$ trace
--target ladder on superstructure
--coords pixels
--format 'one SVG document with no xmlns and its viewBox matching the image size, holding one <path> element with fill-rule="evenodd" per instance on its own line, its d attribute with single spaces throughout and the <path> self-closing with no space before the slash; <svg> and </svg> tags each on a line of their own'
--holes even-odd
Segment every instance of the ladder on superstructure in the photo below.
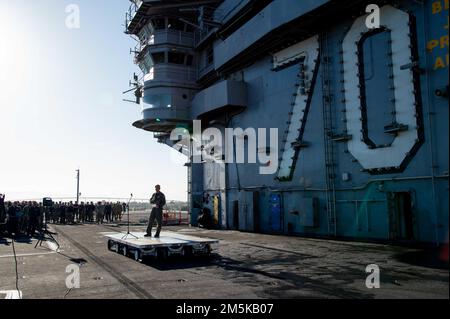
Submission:
<svg viewBox="0 0 450 319">
<path fill-rule="evenodd" d="M 326 184 L 326 204 L 328 224 L 328 231 L 330 235 L 336 236 L 337 234 L 336 205 L 335 172 L 334 149 L 333 136 L 332 100 L 331 87 L 331 74 L 330 70 L 331 56 L 329 55 L 328 36 L 325 32 L 321 37 L 321 47 L 322 71 L 321 75 L 322 85 L 323 111 L 324 139 Z"/>
</svg>

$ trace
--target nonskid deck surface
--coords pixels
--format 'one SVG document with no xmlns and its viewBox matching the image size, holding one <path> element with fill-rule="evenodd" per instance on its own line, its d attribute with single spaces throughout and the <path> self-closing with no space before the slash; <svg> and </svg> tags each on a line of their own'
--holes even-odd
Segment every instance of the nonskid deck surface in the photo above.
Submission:
<svg viewBox="0 0 450 319">
<path fill-rule="evenodd" d="M 203 238 L 180 234 L 172 232 L 161 232 L 160 238 L 148 237 L 144 237 L 145 233 L 138 232 L 134 232 L 129 234 L 123 233 L 109 234 L 105 236 L 111 240 L 123 244 L 138 248 L 142 248 L 165 247 L 175 245 L 184 245 L 207 244 L 218 244 L 219 240 L 207 238 Z"/>
</svg>

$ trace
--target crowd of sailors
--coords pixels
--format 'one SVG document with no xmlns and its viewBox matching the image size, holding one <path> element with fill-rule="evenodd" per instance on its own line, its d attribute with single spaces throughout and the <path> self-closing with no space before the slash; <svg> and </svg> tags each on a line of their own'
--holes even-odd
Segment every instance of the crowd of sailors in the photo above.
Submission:
<svg viewBox="0 0 450 319">
<path fill-rule="evenodd" d="M 123 215 L 127 209 L 127 204 L 119 202 L 114 203 L 108 202 L 82 202 L 79 204 L 72 202 L 61 202 L 46 206 L 42 203 L 38 203 L 33 201 L 13 202 L 6 202 L 4 195 L 0 195 L 0 234 L 5 231 L 9 236 L 16 235 L 16 236 L 25 235 L 31 237 L 35 235 L 36 231 L 43 229 L 44 225 L 49 223 L 74 225 L 88 223 L 96 223 L 101 224 L 121 221 Z"/>
</svg>

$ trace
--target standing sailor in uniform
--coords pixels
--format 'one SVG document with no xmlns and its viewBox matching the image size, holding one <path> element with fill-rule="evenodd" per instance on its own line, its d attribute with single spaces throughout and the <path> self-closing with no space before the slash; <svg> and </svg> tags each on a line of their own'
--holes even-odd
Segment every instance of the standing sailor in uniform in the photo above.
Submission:
<svg viewBox="0 0 450 319">
<path fill-rule="evenodd" d="M 153 206 L 147 230 L 145 237 L 152 237 L 152 229 L 155 219 L 157 223 L 157 231 L 154 237 L 159 239 L 162 226 L 163 208 L 166 203 L 165 195 L 159 190 L 161 189 L 160 185 L 156 185 L 155 188 L 156 192 L 151 196 L 150 202 Z"/>
</svg>

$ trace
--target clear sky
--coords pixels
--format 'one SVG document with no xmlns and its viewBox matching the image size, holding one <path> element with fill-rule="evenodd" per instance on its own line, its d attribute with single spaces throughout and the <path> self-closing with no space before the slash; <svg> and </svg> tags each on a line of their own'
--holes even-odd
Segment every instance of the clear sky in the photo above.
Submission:
<svg viewBox="0 0 450 319">
<path fill-rule="evenodd" d="M 136 42 L 124 34 L 125 11 L 129 5 L 129 0 L 0 0 L 0 193 L 5 193 L 9 199 L 40 198 L 46 196 L 59 197 L 76 196 L 76 169 L 81 168 L 81 197 L 114 197 L 127 198 L 131 192 L 138 198 L 148 198 L 157 183 L 161 184 L 167 197 L 172 200 L 187 200 L 187 183 L 186 158 L 165 145 L 158 144 L 152 134 L 132 127 L 132 123 L 141 117 L 139 105 L 123 102 L 122 91 L 128 90 L 128 81 L 138 69 L 133 63 L 129 50 Z M 77 4 L 80 9 L 80 29 L 70 29 L 66 27 L 66 7 L 70 4 Z"/>
</svg>

